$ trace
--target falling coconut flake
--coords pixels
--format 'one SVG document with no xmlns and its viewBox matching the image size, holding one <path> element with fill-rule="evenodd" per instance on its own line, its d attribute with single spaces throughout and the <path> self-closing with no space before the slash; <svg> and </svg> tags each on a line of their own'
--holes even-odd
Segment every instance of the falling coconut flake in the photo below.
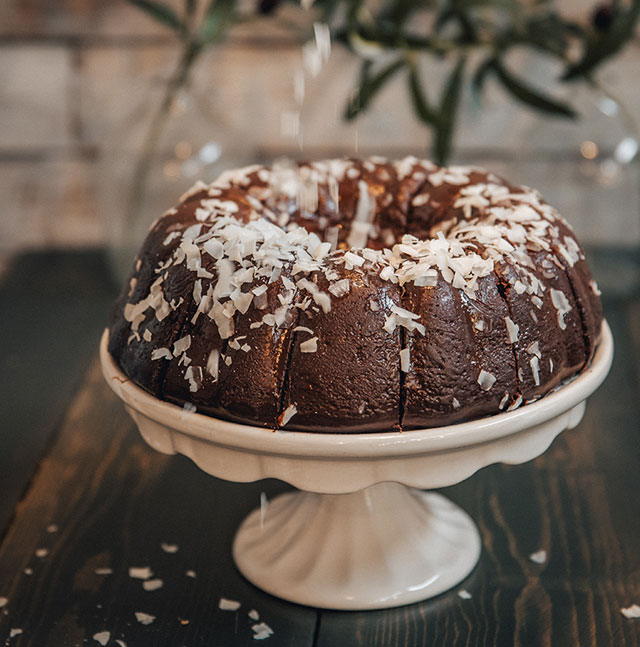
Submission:
<svg viewBox="0 0 640 647">
<path fill-rule="evenodd" d="M 640 618 L 640 605 L 634 604 L 628 607 L 619 609 L 625 617 L 630 619 L 635 618 Z"/>
<path fill-rule="evenodd" d="M 544 550 L 540 550 L 529 555 L 529 559 L 533 562 L 537 564 L 544 564 L 547 560 L 547 552 Z"/>
<path fill-rule="evenodd" d="M 156 618 L 155 616 L 142 612 L 135 612 L 135 616 L 138 622 L 144 625 L 148 625 L 154 622 Z"/>
<path fill-rule="evenodd" d="M 153 576 L 153 573 L 149 567 L 132 567 L 128 569 L 130 578 L 147 580 Z"/>
<path fill-rule="evenodd" d="M 241 607 L 241 603 L 237 601 L 224 598 L 220 598 L 218 606 L 220 610 L 227 611 L 236 611 Z"/>
<path fill-rule="evenodd" d="M 107 645 L 110 639 L 110 632 L 108 631 L 102 631 L 104 632 L 99 632 L 93 635 L 93 639 L 100 644 L 100 645 L 105 646 Z"/>
</svg>

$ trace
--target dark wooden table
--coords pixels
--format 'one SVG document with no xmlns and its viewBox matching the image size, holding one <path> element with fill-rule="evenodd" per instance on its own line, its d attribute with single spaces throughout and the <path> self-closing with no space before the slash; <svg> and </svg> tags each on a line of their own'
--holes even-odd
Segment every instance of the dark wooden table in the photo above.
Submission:
<svg viewBox="0 0 640 647">
<path fill-rule="evenodd" d="M 446 492 L 477 521 L 484 541 L 480 565 L 462 585 L 472 596 L 464 600 L 454 590 L 427 602 L 387 611 L 354 613 L 321 611 L 280 601 L 252 587 L 234 569 L 229 548 L 237 524 L 258 503 L 262 491 L 270 497 L 288 487 L 274 480 L 245 485 L 225 482 L 204 474 L 186 458 L 164 456 L 149 449 L 100 376 L 96 347 L 114 295 L 101 253 L 25 254 L 11 263 L 0 284 L 0 606 L 0 640 L 15 646 L 52 647 L 108 644 L 132 647 L 229 647 L 255 644 L 251 609 L 275 632 L 263 644 L 302 647 L 540 645 L 616 647 L 640 645 L 640 620 L 626 619 L 619 610 L 640 600 L 640 300 L 627 295 L 606 300 L 605 308 L 616 341 L 616 357 L 610 377 L 588 404 L 586 417 L 577 429 L 562 434 L 541 458 L 521 466 L 492 465 Z M 162 586 L 150 591 L 128 573 L 131 567 L 149 567 Z M 241 602 L 239 611 L 219 610 L 220 597 Z M 549 559 L 539 566 L 528 557 L 542 548 Z M 137 621 L 136 611 L 156 617 L 149 625 Z"/>
</svg>

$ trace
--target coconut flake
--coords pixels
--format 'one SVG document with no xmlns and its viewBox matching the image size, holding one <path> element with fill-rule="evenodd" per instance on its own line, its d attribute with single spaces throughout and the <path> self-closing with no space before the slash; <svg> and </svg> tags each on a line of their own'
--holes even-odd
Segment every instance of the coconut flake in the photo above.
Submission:
<svg viewBox="0 0 640 647">
<path fill-rule="evenodd" d="M 218 605 L 218 608 L 224 611 L 237 611 L 241 607 L 241 603 L 238 601 L 224 598 L 220 598 Z"/>
<path fill-rule="evenodd" d="M 343 296 L 350 292 L 351 284 L 349 279 L 342 279 L 332 284 L 328 289 L 330 293 L 337 297 Z"/>
<path fill-rule="evenodd" d="M 145 591 L 152 591 L 160 589 L 164 586 L 163 580 L 159 579 L 150 579 L 152 580 L 147 580 L 143 582 L 143 587 Z"/>
<path fill-rule="evenodd" d="M 153 576 L 152 570 L 148 567 L 129 567 L 129 574 L 130 578 L 147 580 Z"/>
<path fill-rule="evenodd" d="M 629 619 L 640 618 L 640 606 L 637 604 L 633 604 L 630 606 L 625 608 L 621 608 L 620 611 L 625 617 Z"/>
<path fill-rule="evenodd" d="M 505 319 L 505 323 L 506 325 L 510 343 L 512 344 L 517 342 L 519 337 L 519 326 L 513 322 L 511 318 L 507 316 Z"/>
<path fill-rule="evenodd" d="M 251 627 L 254 632 L 253 638 L 256 640 L 261 640 L 265 639 L 269 637 L 274 633 L 272 629 L 264 622 L 259 623 L 255 624 Z"/>
<path fill-rule="evenodd" d="M 218 380 L 219 372 L 219 365 L 220 353 L 218 349 L 213 349 L 209 354 L 207 361 L 206 368 L 209 373 L 213 378 L 214 382 Z"/>
<path fill-rule="evenodd" d="M 313 353 L 317 351 L 317 345 L 318 337 L 313 337 L 305 341 L 300 344 L 300 351 L 304 353 Z"/>
<path fill-rule="evenodd" d="M 481 388 L 486 391 L 490 390 L 496 381 L 496 378 L 493 374 L 482 369 L 478 376 L 477 381 Z"/>
<path fill-rule="evenodd" d="M 108 567 L 102 567 L 94 569 L 94 573 L 101 576 L 104 576 L 113 574 L 113 569 L 112 569 Z"/>
<path fill-rule="evenodd" d="M 540 565 L 545 563 L 547 560 L 547 552 L 544 550 L 539 550 L 529 555 L 529 559 L 533 562 Z"/>
<path fill-rule="evenodd" d="M 290 404 L 283 412 L 280 416 L 279 421 L 279 426 L 283 427 L 296 415 L 297 411 L 295 404 Z"/>
<path fill-rule="evenodd" d="M 454 409 L 458 409 L 461 408 L 461 404 L 460 403 L 456 397 L 453 397 L 452 401 L 452 405 Z"/>
<path fill-rule="evenodd" d="M 568 327 L 565 321 L 565 317 L 572 309 L 572 307 L 564 292 L 551 288 L 550 292 L 552 302 L 557 311 L 557 318 L 559 327 L 564 330 Z"/>
<path fill-rule="evenodd" d="M 462 599 L 463 599 L 467 600 L 472 598 L 472 596 L 467 590 L 463 589 L 462 589 L 458 591 L 458 596 Z"/>
<path fill-rule="evenodd" d="M 2 608 L 8 604 L 8 598 L 4 597 L 0 597 L 0 608 Z"/>
<path fill-rule="evenodd" d="M 532 356 L 529 361 L 533 377 L 534 383 L 536 386 L 540 386 L 539 364 L 539 360 L 537 356 Z"/>
<path fill-rule="evenodd" d="M 156 618 L 155 616 L 142 612 L 135 612 L 135 616 L 137 620 L 141 624 L 148 625 L 154 622 Z"/>
<path fill-rule="evenodd" d="M 401 371 L 405 373 L 409 372 L 410 368 L 410 348 L 405 348 L 400 351 L 400 365 Z"/>
<path fill-rule="evenodd" d="M 189 349 L 191 345 L 191 335 L 188 334 L 174 342 L 173 347 L 173 356 L 176 357 Z"/>
</svg>

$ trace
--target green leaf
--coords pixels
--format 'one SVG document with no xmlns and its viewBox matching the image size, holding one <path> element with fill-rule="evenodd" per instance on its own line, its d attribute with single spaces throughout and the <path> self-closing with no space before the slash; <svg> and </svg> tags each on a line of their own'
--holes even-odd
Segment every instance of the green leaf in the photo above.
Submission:
<svg viewBox="0 0 640 647">
<path fill-rule="evenodd" d="M 129 0 L 130 3 L 144 11 L 151 16 L 157 21 L 179 32 L 183 32 L 185 28 L 184 25 L 172 7 L 156 0 Z"/>
<path fill-rule="evenodd" d="M 568 67 L 561 78 L 565 81 L 587 76 L 603 61 L 619 51 L 634 35 L 636 26 L 640 17 L 640 0 L 634 0 L 627 11 L 619 9 L 619 13 L 606 31 L 593 30 L 586 42 L 586 47 L 582 57 L 578 62 Z"/>
<path fill-rule="evenodd" d="M 440 104 L 438 124 L 435 133 L 434 153 L 436 162 L 442 165 L 446 164 L 450 157 L 452 145 L 454 127 L 459 103 L 464 71 L 466 60 L 462 55 L 458 60 L 447 81 Z"/>
<path fill-rule="evenodd" d="M 498 60 L 493 60 L 491 67 L 504 87 L 518 100 L 540 111 L 547 113 L 570 118 L 574 118 L 577 116 L 574 110 L 567 104 L 546 96 L 517 79 L 508 72 Z"/>
<path fill-rule="evenodd" d="M 347 120 L 352 120 L 362 112 L 367 109 L 372 100 L 380 90 L 405 64 L 404 58 L 400 58 L 383 67 L 377 74 L 371 75 L 372 61 L 365 61 L 362 65 L 359 86 L 347 105 L 345 110 L 344 117 Z"/>
<path fill-rule="evenodd" d="M 221 39 L 227 29 L 234 21 L 235 9 L 235 0 L 211 0 L 205 12 L 201 34 L 201 39 L 204 44 L 211 44 Z"/>
<path fill-rule="evenodd" d="M 408 75 L 410 93 L 414 110 L 419 119 L 426 125 L 433 126 L 437 124 L 439 117 L 438 113 L 429 106 L 418 72 L 417 65 L 411 65 L 409 68 L 409 77 Z"/>
</svg>

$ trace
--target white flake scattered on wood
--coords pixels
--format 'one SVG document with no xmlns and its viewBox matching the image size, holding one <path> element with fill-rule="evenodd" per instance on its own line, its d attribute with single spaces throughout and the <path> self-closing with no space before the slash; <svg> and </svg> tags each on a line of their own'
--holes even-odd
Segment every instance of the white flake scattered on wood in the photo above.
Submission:
<svg viewBox="0 0 640 647">
<path fill-rule="evenodd" d="M 0 608 L 2 608 L 8 604 L 8 598 L 4 597 L 0 597 Z"/>
<path fill-rule="evenodd" d="M 458 591 L 458 596 L 462 599 L 470 599 L 473 597 L 472 596 L 467 590 L 463 589 Z"/>
<path fill-rule="evenodd" d="M 224 598 L 220 598 L 218 608 L 224 611 L 237 611 L 241 606 L 241 602 Z"/>
<path fill-rule="evenodd" d="M 44 558 L 48 555 L 49 551 L 48 549 L 44 548 L 40 548 L 35 551 L 35 555 L 39 558 Z"/>
<path fill-rule="evenodd" d="M 186 571 L 185 574 L 187 577 L 196 578 L 196 573 L 194 570 L 190 569 Z"/>
<path fill-rule="evenodd" d="M 529 559 L 533 562 L 537 564 L 544 564 L 547 560 L 547 552 L 544 550 L 539 550 L 529 555 Z"/>
<path fill-rule="evenodd" d="M 108 643 L 111 635 L 109 631 L 103 631 L 97 633 L 93 635 L 93 639 L 101 645 L 105 647 Z"/>
<path fill-rule="evenodd" d="M 171 544 L 163 542 L 161 545 L 162 550 L 167 553 L 172 554 L 173 554 L 177 553 L 179 548 L 177 544 Z"/>
<path fill-rule="evenodd" d="M 255 624 L 251 627 L 254 632 L 253 638 L 257 640 L 262 640 L 267 638 L 274 633 L 272 629 L 264 622 L 259 623 Z"/>
<path fill-rule="evenodd" d="M 142 585 L 145 591 L 153 591 L 162 588 L 164 584 L 163 580 L 156 578 L 158 579 L 145 580 Z"/>
<path fill-rule="evenodd" d="M 121 647 L 127 647 L 127 643 L 123 640 L 120 639 L 116 639 L 115 642 Z"/>
<path fill-rule="evenodd" d="M 20 628 L 13 628 L 10 630 L 9 637 L 10 638 L 12 638 L 23 633 L 23 630 Z"/>
<path fill-rule="evenodd" d="M 153 576 L 153 573 L 150 567 L 132 567 L 128 569 L 130 578 L 147 580 Z"/>
<path fill-rule="evenodd" d="M 94 570 L 95 574 L 100 575 L 109 575 L 113 573 L 112 569 L 108 567 L 99 567 L 101 568 L 97 568 Z"/>
<path fill-rule="evenodd" d="M 51 524 L 47 526 L 46 531 L 49 533 L 54 533 L 58 532 L 59 528 L 58 525 L 54 524 Z"/>
<path fill-rule="evenodd" d="M 155 616 L 142 612 L 135 612 L 135 616 L 137 620 L 141 624 L 148 625 L 154 622 L 156 618 Z"/>
<path fill-rule="evenodd" d="M 625 617 L 630 619 L 635 618 L 640 618 L 640 605 L 634 604 L 628 607 L 619 609 Z"/>
<path fill-rule="evenodd" d="M 33 574 L 33 569 L 28 567 L 23 570 L 24 574 L 29 575 L 29 576 Z"/>
<path fill-rule="evenodd" d="M 259 614 L 257 610 L 253 609 L 251 609 L 248 613 L 248 617 L 253 620 L 256 621 L 260 620 L 259 619 Z"/>
</svg>

